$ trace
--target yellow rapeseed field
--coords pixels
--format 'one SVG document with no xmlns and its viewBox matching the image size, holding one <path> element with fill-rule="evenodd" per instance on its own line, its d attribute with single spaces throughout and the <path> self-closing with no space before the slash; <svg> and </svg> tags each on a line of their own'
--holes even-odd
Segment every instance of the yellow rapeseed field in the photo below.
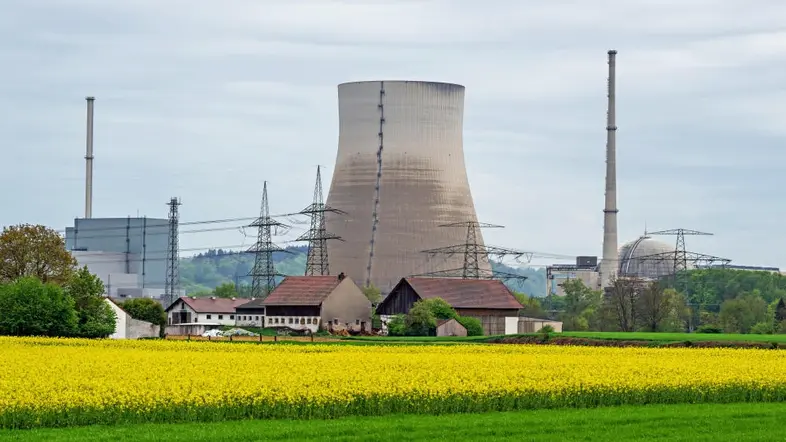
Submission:
<svg viewBox="0 0 786 442">
<path fill-rule="evenodd" d="M 196 421 L 253 418 L 315 418 L 367 414 L 464 412 L 570 406 L 692 402 L 775 401 L 786 399 L 786 352 L 774 350 L 724 349 L 666 349 L 504 345 L 309 345 L 158 341 L 101 341 L 31 338 L 0 338 L 0 427 L 58 426 L 103 423 Z"/>
</svg>

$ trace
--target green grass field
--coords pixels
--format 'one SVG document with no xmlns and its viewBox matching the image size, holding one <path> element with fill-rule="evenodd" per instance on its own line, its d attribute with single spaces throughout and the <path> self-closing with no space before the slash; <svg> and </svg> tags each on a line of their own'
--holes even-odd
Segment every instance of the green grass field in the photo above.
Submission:
<svg viewBox="0 0 786 442">
<path fill-rule="evenodd" d="M 623 441 L 627 440 L 648 441 L 781 441 L 786 420 L 783 404 L 726 404 L 722 405 L 685 405 L 618 407 L 591 409 L 546 410 L 519 412 L 431 416 L 396 415 L 383 417 L 293 421 L 244 421 L 198 424 L 151 424 L 109 427 L 100 426 L 34 430 L 0 431 L 0 441 L 37 441 L 41 440 L 78 441 L 252 441 L 256 440 L 281 441 L 310 441 L 333 440 L 345 441 L 396 440 L 409 441 L 418 440 L 485 441 L 489 440 L 530 441 Z"/>
<path fill-rule="evenodd" d="M 727 341 L 750 342 L 771 342 L 786 343 L 786 335 L 729 334 L 711 334 L 689 333 L 661 333 L 633 332 L 629 333 L 621 332 L 566 332 L 561 334 L 564 336 L 603 339 L 628 340 L 663 341 L 669 342 L 690 341 L 696 342 L 705 341 Z"/>
</svg>

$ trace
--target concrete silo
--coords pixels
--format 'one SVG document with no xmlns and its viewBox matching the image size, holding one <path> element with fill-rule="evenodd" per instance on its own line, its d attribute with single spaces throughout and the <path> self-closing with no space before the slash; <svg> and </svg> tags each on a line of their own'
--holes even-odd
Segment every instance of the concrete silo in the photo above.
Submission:
<svg viewBox="0 0 786 442">
<path fill-rule="evenodd" d="M 330 268 L 333 273 L 343 272 L 360 284 L 372 283 L 386 293 L 400 278 L 412 275 L 459 268 L 463 267 L 463 255 L 429 258 L 421 251 L 466 243 L 467 228 L 440 227 L 443 223 L 478 222 L 467 177 L 463 149 L 463 116 L 465 88 L 456 84 L 409 81 L 366 81 L 338 85 L 339 127 L 338 154 L 327 202 L 329 206 L 345 211 L 346 215 L 326 213 L 327 230 L 342 237 L 344 241 L 332 241 L 328 245 Z M 489 270 L 489 263 L 482 262 L 483 270 Z M 482 235 L 478 232 L 478 242 L 482 244 Z"/>
</svg>

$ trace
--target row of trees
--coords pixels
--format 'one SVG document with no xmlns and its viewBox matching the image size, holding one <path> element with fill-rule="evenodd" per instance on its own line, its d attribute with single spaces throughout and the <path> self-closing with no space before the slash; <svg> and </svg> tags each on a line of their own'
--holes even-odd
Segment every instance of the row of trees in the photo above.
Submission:
<svg viewBox="0 0 786 442">
<path fill-rule="evenodd" d="M 19 225 L 4 228 L 0 237 L 0 335 L 104 338 L 115 332 L 117 318 L 112 308 L 104 299 L 104 285 L 96 275 L 91 274 L 87 267 L 78 268 L 76 261 L 66 248 L 62 237 L 54 230 L 38 225 Z M 137 299 L 128 301 L 121 306 L 134 318 L 161 325 L 165 325 L 165 314 L 162 306 L 152 299 Z"/>
<path fill-rule="evenodd" d="M 772 297 L 769 301 L 756 289 L 750 292 L 739 292 L 733 297 L 726 291 L 721 302 L 708 305 L 692 302 L 690 292 L 687 296 L 665 282 L 622 278 L 613 280 L 605 293 L 587 288 L 579 278 L 563 282 L 565 297 L 553 297 L 550 302 L 565 330 L 678 332 L 684 331 L 740 333 L 786 333 L 786 304 L 783 299 Z M 517 294 L 518 299 L 525 306 L 521 313 L 524 316 L 549 317 L 539 299 Z"/>
</svg>

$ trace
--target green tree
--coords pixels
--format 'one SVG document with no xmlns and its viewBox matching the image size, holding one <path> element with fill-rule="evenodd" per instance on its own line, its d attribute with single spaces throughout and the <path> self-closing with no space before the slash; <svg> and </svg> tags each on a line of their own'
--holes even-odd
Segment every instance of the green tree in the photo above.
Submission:
<svg viewBox="0 0 786 442">
<path fill-rule="evenodd" d="M 63 337 L 74 336 L 78 330 L 78 321 L 73 299 L 65 293 L 61 287 L 51 283 L 44 283 L 33 277 L 23 277 L 11 283 L 0 286 L 0 334 L 18 336 L 40 336 Z"/>
<path fill-rule="evenodd" d="M 78 329 L 77 334 L 82 337 L 91 338 L 103 338 L 112 334 L 116 327 L 116 316 L 113 310 L 103 298 L 104 286 L 101 280 L 84 266 L 75 273 L 65 286 L 66 293 L 74 300 L 78 321 Z"/>
<path fill-rule="evenodd" d="M 161 326 L 160 327 L 160 334 L 163 334 L 164 328 L 166 327 L 167 319 L 165 311 L 162 305 L 158 302 L 149 298 L 133 298 L 122 303 L 121 308 L 129 314 L 132 318 Z"/>
<path fill-rule="evenodd" d="M 755 324 L 767 321 L 767 304 L 763 298 L 753 293 L 748 293 L 733 299 L 727 300 L 723 302 L 720 308 L 719 321 L 722 328 L 726 333 L 748 333 Z"/>
<path fill-rule="evenodd" d="M 784 302 L 784 298 L 780 298 L 777 303 L 775 308 L 774 317 L 776 322 L 778 323 L 786 321 L 786 302 Z"/>
<path fill-rule="evenodd" d="M 542 306 L 541 302 L 538 298 L 521 293 L 513 292 L 514 295 L 519 302 L 524 307 L 519 312 L 519 316 L 539 318 L 546 318 L 546 313 Z"/>
<path fill-rule="evenodd" d="M 468 336 L 483 336 L 485 333 L 480 320 L 476 318 L 472 317 L 464 316 L 458 316 L 456 319 L 461 325 L 465 327 Z"/>
<path fill-rule="evenodd" d="M 631 332 L 636 330 L 637 310 L 642 287 L 645 283 L 641 280 L 632 278 L 611 278 L 608 295 L 604 300 L 603 304 L 608 313 L 608 319 L 613 319 L 615 323 L 617 330 L 625 332 Z"/>
<path fill-rule="evenodd" d="M 362 291 L 367 298 L 373 305 L 377 305 L 381 300 L 381 291 L 372 284 L 364 287 L 363 286 Z"/>
<path fill-rule="evenodd" d="M 564 298 L 565 304 L 564 310 L 560 315 L 563 325 L 564 330 L 571 331 L 589 330 L 591 326 L 595 325 L 602 297 L 601 292 L 589 288 L 578 278 L 565 281 L 562 285 L 565 294 Z"/>
<path fill-rule="evenodd" d="M 678 292 L 671 288 L 664 289 L 662 285 L 657 282 L 651 282 L 645 286 L 638 297 L 636 310 L 639 320 L 640 327 L 645 331 L 655 332 L 658 331 L 677 331 L 684 329 L 681 325 L 689 313 L 683 296 Z"/>
<path fill-rule="evenodd" d="M 388 335 L 393 336 L 407 336 L 406 315 L 396 315 L 388 322 L 387 327 L 388 331 Z"/>
<path fill-rule="evenodd" d="M 430 304 L 421 300 L 414 303 L 414 304 L 407 314 L 405 319 L 405 323 L 407 330 L 407 334 L 415 336 L 431 336 L 435 335 L 437 323 L 437 318 L 430 308 Z"/>
<path fill-rule="evenodd" d="M 233 283 L 224 283 L 214 288 L 213 295 L 219 298 L 235 298 L 239 296 Z"/>
<path fill-rule="evenodd" d="M 34 225 L 25 224 L 15 226 L 5 227 L 0 235 L 0 283 L 12 282 L 19 278 L 31 276 L 36 278 L 45 283 L 53 283 L 61 285 L 66 284 L 74 272 L 76 265 L 76 259 L 66 250 L 64 240 L 57 232 L 42 225 Z"/>
</svg>

